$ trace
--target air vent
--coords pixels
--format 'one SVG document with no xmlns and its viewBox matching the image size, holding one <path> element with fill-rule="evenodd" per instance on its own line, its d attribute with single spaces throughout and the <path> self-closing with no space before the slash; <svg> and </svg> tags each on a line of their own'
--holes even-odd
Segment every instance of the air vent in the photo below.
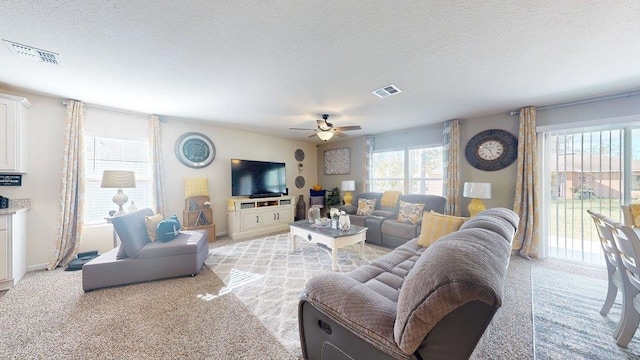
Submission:
<svg viewBox="0 0 640 360">
<path fill-rule="evenodd" d="M 58 65 L 63 65 L 59 54 L 21 44 L 6 40 L 3 40 L 9 48 L 13 54 L 28 59 L 51 64 Z"/>
<path fill-rule="evenodd" d="M 402 92 L 401 90 L 394 85 L 391 84 L 372 91 L 373 94 L 381 98 L 385 98 L 398 93 Z"/>
</svg>

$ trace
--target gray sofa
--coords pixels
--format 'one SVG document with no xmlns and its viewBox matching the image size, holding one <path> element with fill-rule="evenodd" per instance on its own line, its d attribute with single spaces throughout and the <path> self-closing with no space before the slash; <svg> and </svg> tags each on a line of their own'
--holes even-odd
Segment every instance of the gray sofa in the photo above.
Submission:
<svg viewBox="0 0 640 360">
<path fill-rule="evenodd" d="M 400 201 L 411 203 L 420 203 L 424 204 L 423 212 L 428 212 L 432 210 L 439 213 L 444 213 L 446 199 L 442 196 L 418 194 L 406 194 L 400 196 L 395 206 L 391 208 L 387 207 L 381 207 L 380 204 L 383 193 L 377 192 L 364 192 L 356 195 L 354 205 L 340 207 L 340 209 L 350 215 L 351 224 L 367 227 L 366 242 L 369 243 L 390 248 L 395 248 L 420 235 L 421 223 L 413 224 L 409 224 L 397 221 Z M 376 208 L 370 216 L 356 215 L 358 199 L 376 199 Z"/>
<path fill-rule="evenodd" d="M 494 207 L 465 222 L 458 231 L 444 236 L 427 248 L 423 248 L 413 239 L 372 263 L 347 274 L 329 273 L 316 276 L 307 282 L 298 307 L 301 345 L 304 359 L 342 360 L 351 359 L 465 359 L 469 358 L 502 302 L 503 287 L 511 251 L 511 243 L 517 228 L 519 218 L 512 210 Z"/>
<path fill-rule="evenodd" d="M 153 211 L 147 208 L 113 218 L 113 225 L 121 241 L 121 245 L 84 264 L 82 270 L 83 290 L 87 292 L 95 289 L 119 285 L 197 274 L 201 268 L 208 255 L 208 235 L 206 230 L 186 231 L 180 231 L 173 240 L 166 242 L 158 240 L 150 242 L 145 225 L 145 216 L 153 216 Z"/>
</svg>

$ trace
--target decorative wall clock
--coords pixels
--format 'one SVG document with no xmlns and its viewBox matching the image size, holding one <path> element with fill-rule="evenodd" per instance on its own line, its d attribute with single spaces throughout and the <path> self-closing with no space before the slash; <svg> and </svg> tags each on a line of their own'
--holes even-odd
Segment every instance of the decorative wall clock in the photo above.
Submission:
<svg viewBox="0 0 640 360">
<path fill-rule="evenodd" d="M 214 160 L 216 153 L 215 147 L 212 141 L 206 136 L 200 133 L 194 132 L 188 132 L 179 137 L 175 145 L 175 152 L 179 161 L 186 166 L 193 168 L 202 168 L 208 166 Z"/>
<path fill-rule="evenodd" d="M 512 164 L 517 158 L 517 153 L 518 141 L 516 137 L 507 131 L 499 129 L 492 129 L 480 132 L 471 138 L 467 144 L 465 150 L 465 155 L 468 162 L 475 168 L 486 171 L 493 171 L 502 169 Z"/>
</svg>

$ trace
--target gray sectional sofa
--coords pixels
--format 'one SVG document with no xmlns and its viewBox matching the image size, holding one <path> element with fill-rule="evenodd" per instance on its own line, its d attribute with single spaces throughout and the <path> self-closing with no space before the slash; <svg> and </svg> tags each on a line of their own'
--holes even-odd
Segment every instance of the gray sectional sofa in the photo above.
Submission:
<svg viewBox="0 0 640 360">
<path fill-rule="evenodd" d="M 187 231 L 180 231 L 173 240 L 166 242 L 158 240 L 151 242 L 149 238 L 145 224 L 145 216 L 153 216 L 153 211 L 147 208 L 113 218 L 113 225 L 121 241 L 121 245 L 84 264 L 82 269 L 83 287 L 85 292 L 105 287 L 198 274 L 208 255 L 208 234 L 205 230 Z"/>
<path fill-rule="evenodd" d="M 347 274 L 328 273 L 317 276 L 308 281 L 299 303 L 299 327 L 303 359 L 468 359 L 502 302 L 503 286 L 510 257 L 512 241 L 517 229 L 519 218 L 513 211 L 502 208 L 492 208 L 465 222 L 459 230 L 441 238 L 427 248 L 421 247 L 415 238 L 372 263 Z"/>
<path fill-rule="evenodd" d="M 411 203 L 419 203 L 424 204 L 423 212 L 434 211 L 440 213 L 444 213 L 446 199 L 442 196 L 418 194 L 406 194 L 399 197 L 398 201 L 394 207 L 381 207 L 380 204 L 383 193 L 377 192 L 364 192 L 356 195 L 353 205 L 340 207 L 340 209 L 350 215 L 351 224 L 367 227 L 366 242 L 369 243 L 390 248 L 395 248 L 418 236 L 421 229 L 421 222 L 414 224 L 410 224 L 397 221 L 400 201 Z M 362 215 L 357 215 L 357 206 L 359 199 L 376 199 L 376 207 L 372 214 L 368 216 Z"/>
</svg>

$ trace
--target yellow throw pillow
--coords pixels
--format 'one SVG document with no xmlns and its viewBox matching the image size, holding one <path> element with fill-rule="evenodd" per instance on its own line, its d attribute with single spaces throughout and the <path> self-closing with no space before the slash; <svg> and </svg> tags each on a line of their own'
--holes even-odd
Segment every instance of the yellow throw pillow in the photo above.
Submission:
<svg viewBox="0 0 640 360">
<path fill-rule="evenodd" d="M 421 227 L 421 232 L 417 244 L 426 247 L 430 246 L 443 236 L 451 233 L 457 231 L 466 220 L 468 218 L 445 215 L 433 211 L 424 214 Z"/>
<path fill-rule="evenodd" d="M 424 207 L 425 204 L 414 203 L 410 203 L 400 200 L 399 210 L 398 214 L 397 221 L 406 223 L 415 224 L 422 218 Z"/>
<path fill-rule="evenodd" d="M 162 214 L 155 214 L 157 215 L 149 216 L 145 216 L 145 224 L 148 235 L 150 241 L 155 241 L 157 238 L 157 226 L 160 222 L 164 220 Z"/>
<path fill-rule="evenodd" d="M 205 177 L 199 177 L 197 178 L 184 178 L 185 190 L 185 198 L 201 196 L 209 196 L 208 187 L 208 179 Z"/>
<path fill-rule="evenodd" d="M 373 212 L 375 209 L 376 199 L 359 199 L 358 204 L 358 206 L 356 214 L 359 215 L 370 216 Z"/>
<path fill-rule="evenodd" d="M 394 191 L 390 190 L 384 192 L 381 198 L 381 204 L 380 202 L 381 207 L 395 207 L 397 203 L 398 199 L 402 193 L 401 191 Z"/>
<path fill-rule="evenodd" d="M 640 204 L 629 204 L 629 208 L 631 213 L 632 221 L 634 227 L 640 227 Z"/>
</svg>

